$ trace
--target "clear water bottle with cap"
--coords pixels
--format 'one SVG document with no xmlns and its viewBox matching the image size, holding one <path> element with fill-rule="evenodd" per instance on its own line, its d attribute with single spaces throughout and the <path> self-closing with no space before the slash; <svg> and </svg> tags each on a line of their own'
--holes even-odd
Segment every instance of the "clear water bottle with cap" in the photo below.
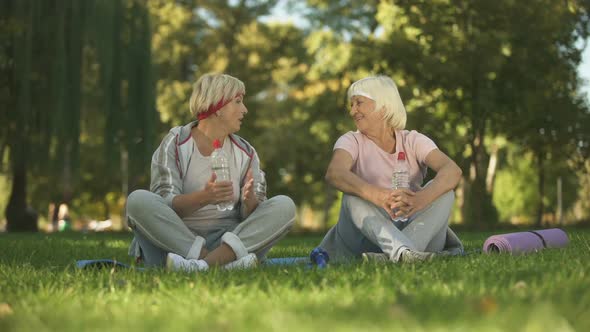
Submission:
<svg viewBox="0 0 590 332">
<path fill-rule="evenodd" d="M 392 189 L 409 189 L 409 169 L 406 158 L 405 152 L 401 151 L 398 155 L 394 168 L 392 179 Z M 399 222 L 404 222 L 409 219 L 405 217 L 398 217 L 393 219 L 394 221 Z M 394 209 L 394 214 L 399 209 Z"/>
<path fill-rule="evenodd" d="M 216 182 L 223 181 L 231 181 L 231 175 L 230 171 L 229 160 L 226 154 L 221 148 L 221 143 L 217 138 L 213 143 L 214 150 L 211 156 L 211 163 L 213 172 L 216 174 Z M 228 201 L 217 204 L 217 209 L 220 211 L 232 210 L 234 207 L 234 201 Z"/>
</svg>

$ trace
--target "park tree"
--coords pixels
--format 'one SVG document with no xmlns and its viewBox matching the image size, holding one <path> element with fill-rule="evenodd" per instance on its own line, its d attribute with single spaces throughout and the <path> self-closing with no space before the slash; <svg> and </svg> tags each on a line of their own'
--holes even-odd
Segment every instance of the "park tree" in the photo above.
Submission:
<svg viewBox="0 0 590 332">
<path fill-rule="evenodd" d="M 571 147 L 577 140 L 578 134 L 572 134 L 574 120 L 583 110 L 584 105 L 576 96 L 577 77 L 575 70 L 580 61 L 580 49 L 575 43 L 587 37 L 587 4 L 579 1 L 537 1 L 535 5 L 510 1 L 491 2 L 441 1 L 377 1 L 372 4 L 344 1 L 335 2 L 316 0 L 308 0 L 306 9 L 315 29 L 329 29 L 342 35 L 344 42 L 350 41 L 354 56 L 347 70 L 353 72 L 363 69 L 370 73 L 382 73 L 392 76 L 397 83 L 409 113 L 408 127 L 419 129 L 435 139 L 438 143 L 464 170 L 462 220 L 467 223 L 484 227 L 497 221 L 496 211 L 491 199 L 499 146 L 498 135 L 533 149 L 533 145 L 526 145 L 525 140 L 538 142 L 535 146 L 547 146 L 548 141 L 539 139 L 539 125 L 533 125 L 531 117 L 554 118 L 552 132 L 547 132 L 553 146 L 567 142 Z M 522 112 L 525 101 L 535 100 L 537 104 L 527 106 L 528 112 Z M 563 140 L 557 143 L 556 127 L 561 129 Z M 571 115 L 557 120 L 557 114 L 566 110 Z M 544 181 L 538 181 L 541 193 Z"/>
<path fill-rule="evenodd" d="M 299 92 L 305 81 L 305 75 L 313 58 L 305 51 L 305 33 L 294 25 L 277 22 L 263 22 L 257 18 L 269 14 L 276 2 L 262 1 L 194 1 L 187 5 L 193 9 L 182 9 L 183 22 L 196 28 L 196 32 L 188 32 L 193 42 L 183 42 L 181 47 L 176 44 L 179 39 L 172 41 L 161 40 L 163 46 L 172 43 L 185 51 L 186 56 L 176 58 L 176 54 L 168 54 L 170 47 L 155 48 L 154 55 L 156 62 L 158 72 L 162 72 L 158 84 L 158 110 L 176 125 L 190 120 L 188 105 L 191 83 L 202 74 L 209 72 L 224 72 L 241 79 L 246 85 L 245 103 L 249 110 L 245 124 L 239 134 L 251 142 L 256 148 L 266 172 L 270 193 L 288 192 L 297 200 L 311 200 L 309 189 L 310 181 L 302 185 L 303 174 L 293 171 L 311 165 L 307 160 L 315 155 L 323 156 L 312 149 L 306 150 L 305 146 L 315 146 L 309 135 L 310 121 L 298 124 L 297 119 L 311 112 L 312 99 L 303 101 Z M 171 83 L 182 87 L 182 93 L 175 94 L 180 98 L 167 98 L 168 93 L 162 87 Z M 153 9 L 152 13 L 156 22 L 168 22 L 166 11 Z M 178 72 L 178 66 L 184 61 L 188 61 L 187 72 Z M 165 29 L 160 27 L 155 31 L 154 46 L 160 39 L 160 31 Z M 318 177 L 314 175 L 313 185 L 318 188 Z M 160 67 L 173 68 L 163 72 Z M 189 19 L 187 13 L 197 13 Z M 191 50 L 199 50 L 193 54 Z"/>
<path fill-rule="evenodd" d="M 495 89 L 499 91 L 499 99 L 504 102 L 497 110 L 498 118 L 492 125 L 492 130 L 507 136 L 508 140 L 531 152 L 534 156 L 538 197 L 536 204 L 536 225 L 540 226 L 544 215 L 547 211 L 547 202 L 556 201 L 549 199 L 548 185 L 553 188 L 557 176 L 547 177 L 560 165 L 564 165 L 575 156 L 579 143 L 587 140 L 585 132 L 581 125 L 588 112 L 586 100 L 579 94 L 579 81 L 577 69 L 581 61 L 582 48 L 578 41 L 588 39 L 590 31 L 590 19 L 588 9 L 582 2 L 569 1 L 566 6 L 559 2 L 542 1 L 535 7 L 516 2 L 511 8 L 506 24 L 510 33 L 506 38 L 504 50 L 509 60 L 497 74 Z M 562 168 L 565 173 L 574 174 L 574 169 Z"/>
<path fill-rule="evenodd" d="M 57 0 L 44 2 L 24 0 L 2 2 L 2 32 L 8 36 L 2 46 L 2 77 L 6 80 L 1 98 L 3 105 L 0 115 L 4 124 L 0 144 L 9 157 L 12 188 L 6 212 L 8 231 L 35 230 L 37 221 L 29 206 L 40 207 L 30 202 L 29 191 L 37 189 L 37 197 L 68 203 L 80 190 L 80 150 L 86 136 L 82 131 L 105 119 L 104 132 L 97 136 L 105 140 L 98 144 L 108 148 L 101 163 L 104 167 L 103 176 L 118 159 L 110 160 L 113 155 L 107 151 L 123 151 L 122 155 L 127 156 L 129 173 L 135 175 L 128 181 L 133 185 L 140 181 L 141 173 L 137 172 L 148 159 L 147 151 L 152 149 L 151 135 L 155 116 L 151 88 L 150 35 L 149 18 L 142 2 L 131 0 L 106 2 L 92 1 Z M 96 100 L 104 101 L 104 105 L 84 105 L 84 91 L 91 91 Z M 85 70 L 99 75 L 99 80 L 85 79 Z M 36 179 L 32 185 L 27 181 L 30 176 Z M 85 83 L 94 83 L 89 88 Z M 97 66 L 100 70 L 92 72 Z"/>
<path fill-rule="evenodd" d="M 37 137 L 33 138 L 31 134 L 35 132 L 33 125 L 29 125 L 37 114 L 32 111 L 31 102 L 32 97 L 31 84 L 33 41 L 34 34 L 31 27 L 39 12 L 38 4 L 33 1 L 23 1 L 19 2 L 2 2 L 0 11 L 3 36 L 9 36 L 2 43 L 2 93 L 0 97 L 3 105 L 0 111 L 3 131 L 1 137 L 2 150 L 10 154 L 9 168 L 12 173 L 12 190 L 6 212 L 8 220 L 21 221 L 19 224 L 14 222 L 8 227 L 17 230 L 36 230 L 36 217 L 28 212 L 26 199 L 27 191 L 27 167 L 30 162 L 28 151 L 31 144 Z"/>
<path fill-rule="evenodd" d="M 188 103 L 193 81 L 206 72 L 225 72 L 246 82 L 247 119 L 240 133 L 258 149 L 272 194 L 287 193 L 300 205 L 322 210 L 326 224 L 337 199 L 337 192 L 322 181 L 335 139 L 355 126 L 347 115 L 346 88 L 354 81 L 372 73 L 393 76 L 408 110 L 408 129 L 418 129 L 430 137 L 465 170 L 459 194 L 464 222 L 480 226 L 492 224 L 497 219 L 492 200 L 496 168 L 503 172 L 501 183 L 511 183 L 512 170 L 526 170 L 527 164 L 507 160 L 517 150 L 535 162 L 537 192 L 541 192 L 536 211 L 539 216 L 551 204 L 552 176 L 570 165 L 580 174 L 584 174 L 587 151 L 587 102 L 577 96 L 577 69 L 581 48 L 575 43 L 588 37 L 587 6 L 580 1 L 535 0 L 534 5 L 505 0 L 497 2 L 437 1 L 287 1 L 287 11 L 300 11 L 306 20 L 303 26 L 263 20 L 280 1 L 140 0 L 87 1 L 63 0 L 37 1 L 27 0 L 0 2 L 0 33 L 7 37 L 0 44 L 0 120 L 4 124 L 0 136 L 0 151 L 13 186 L 9 207 L 9 229 L 25 226 L 27 205 L 38 207 L 48 202 L 103 203 L 106 218 L 113 201 L 120 203 L 131 189 L 147 186 L 151 154 L 159 137 L 172 126 L 191 121 Z"/>
<path fill-rule="evenodd" d="M 402 67 L 406 75 L 414 79 L 417 90 L 413 97 L 422 96 L 423 107 L 433 114 L 443 114 L 442 121 L 449 122 L 459 135 L 453 143 L 461 154 L 456 156 L 463 168 L 465 176 L 463 220 L 479 226 L 495 222 L 495 209 L 491 203 L 491 194 L 486 188 L 486 179 L 491 163 L 488 141 L 499 133 L 517 141 L 521 139 L 538 142 L 539 129 L 531 124 L 531 116 L 555 119 L 552 130 L 559 128 L 565 133 L 572 119 L 557 122 L 558 114 L 566 110 L 574 115 L 582 111 L 575 95 L 577 78 L 575 70 L 580 61 L 579 50 L 575 46 L 576 38 L 585 37 L 587 13 L 583 4 L 571 0 L 567 6 L 551 1 L 540 1 L 535 5 L 510 1 L 488 2 L 437 1 L 416 3 L 412 1 L 381 2 L 378 16 L 385 32 L 382 39 L 382 58 L 387 59 L 389 67 Z M 523 109 L 526 100 L 535 100 L 536 104 Z"/>
<path fill-rule="evenodd" d="M 506 14 L 510 9 L 504 5 L 487 2 L 447 2 L 439 1 L 416 3 L 408 1 L 382 2 L 378 16 L 385 32 L 381 39 L 381 54 L 391 68 L 401 67 L 405 75 L 413 84 L 412 99 L 419 99 L 414 102 L 423 113 L 429 114 L 438 121 L 431 121 L 425 127 L 432 132 L 447 132 L 442 135 L 435 135 L 443 145 L 449 145 L 443 140 L 455 134 L 451 142 L 454 147 L 452 156 L 464 170 L 462 221 L 481 226 L 495 222 L 497 218 L 491 199 L 491 195 L 486 189 L 486 179 L 490 156 L 486 148 L 486 140 L 491 137 L 490 124 L 494 119 L 499 103 L 497 89 L 492 88 L 496 74 L 508 59 L 502 51 L 505 38 L 510 31 L 502 27 Z"/>
<path fill-rule="evenodd" d="M 208 32 L 206 21 L 202 20 L 197 13 L 196 1 L 182 1 L 151 0 L 146 3 L 150 14 L 152 29 L 152 57 L 154 70 L 156 90 L 156 107 L 159 115 L 161 126 L 158 127 L 158 132 L 162 132 L 171 126 L 191 121 L 188 102 L 192 89 L 192 83 L 195 78 L 195 71 L 198 66 L 206 61 L 209 56 L 208 52 L 202 51 L 207 48 L 203 43 L 203 38 Z"/>
</svg>

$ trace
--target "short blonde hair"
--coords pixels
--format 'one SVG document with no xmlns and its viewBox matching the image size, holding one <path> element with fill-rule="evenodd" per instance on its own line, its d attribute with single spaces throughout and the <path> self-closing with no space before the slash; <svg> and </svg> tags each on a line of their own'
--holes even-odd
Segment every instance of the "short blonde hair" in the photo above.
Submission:
<svg viewBox="0 0 590 332">
<path fill-rule="evenodd" d="M 209 73 L 201 76 L 193 86 L 193 90 L 189 104 L 191 113 L 195 118 L 200 113 L 207 111 L 210 106 L 216 104 L 221 100 L 228 100 L 233 98 L 240 94 L 245 95 L 245 86 L 243 82 L 236 78 L 226 74 Z"/>
<path fill-rule="evenodd" d="M 407 117 L 406 110 L 398 91 L 397 87 L 392 79 L 386 76 L 379 75 L 364 78 L 355 82 L 349 87 L 347 95 L 349 103 L 352 97 L 358 95 L 368 97 L 374 100 L 376 104 L 375 111 L 384 110 L 384 118 L 392 129 L 401 130 L 405 128 Z"/>
</svg>

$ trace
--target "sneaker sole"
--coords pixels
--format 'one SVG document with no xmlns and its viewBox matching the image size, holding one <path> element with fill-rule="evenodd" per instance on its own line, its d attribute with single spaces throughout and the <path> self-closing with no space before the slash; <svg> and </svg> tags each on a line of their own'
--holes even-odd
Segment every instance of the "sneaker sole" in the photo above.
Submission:
<svg viewBox="0 0 590 332">
<path fill-rule="evenodd" d="M 172 259 L 171 259 L 168 254 L 166 257 L 166 270 L 171 271 L 175 270 L 174 269 L 174 263 Z"/>
<path fill-rule="evenodd" d="M 252 255 L 252 258 L 247 261 L 243 262 L 242 263 L 242 264 L 229 267 L 225 266 L 223 267 L 227 270 L 242 270 L 247 269 L 254 268 L 258 266 L 258 260 L 256 256 L 252 254 L 247 255 L 249 256 Z"/>
<path fill-rule="evenodd" d="M 362 253 L 362 259 L 363 263 L 367 263 L 370 262 L 370 259 L 366 253 Z"/>
<path fill-rule="evenodd" d="M 253 258 L 236 267 L 236 269 L 246 269 L 255 268 L 258 264 L 258 260 L 256 256 L 254 254 Z"/>
</svg>

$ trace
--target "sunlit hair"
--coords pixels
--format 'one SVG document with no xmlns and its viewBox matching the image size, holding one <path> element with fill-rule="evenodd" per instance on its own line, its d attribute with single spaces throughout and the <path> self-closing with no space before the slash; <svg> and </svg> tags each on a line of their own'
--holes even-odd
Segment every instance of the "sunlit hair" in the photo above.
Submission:
<svg viewBox="0 0 590 332">
<path fill-rule="evenodd" d="M 349 87 L 347 96 L 349 104 L 353 96 L 364 96 L 372 99 L 376 102 L 375 112 L 384 109 L 384 118 L 392 129 L 401 130 L 405 128 L 407 117 L 406 111 L 396 86 L 392 79 L 386 76 L 373 76 L 364 78 L 355 82 Z"/>
<path fill-rule="evenodd" d="M 245 87 L 243 82 L 236 78 L 226 74 L 218 74 L 212 73 L 201 76 L 193 86 L 193 91 L 190 100 L 190 110 L 193 117 L 197 117 L 198 113 L 206 112 L 210 106 L 216 104 L 221 100 L 228 100 L 233 98 L 240 94 L 245 94 Z"/>
</svg>

